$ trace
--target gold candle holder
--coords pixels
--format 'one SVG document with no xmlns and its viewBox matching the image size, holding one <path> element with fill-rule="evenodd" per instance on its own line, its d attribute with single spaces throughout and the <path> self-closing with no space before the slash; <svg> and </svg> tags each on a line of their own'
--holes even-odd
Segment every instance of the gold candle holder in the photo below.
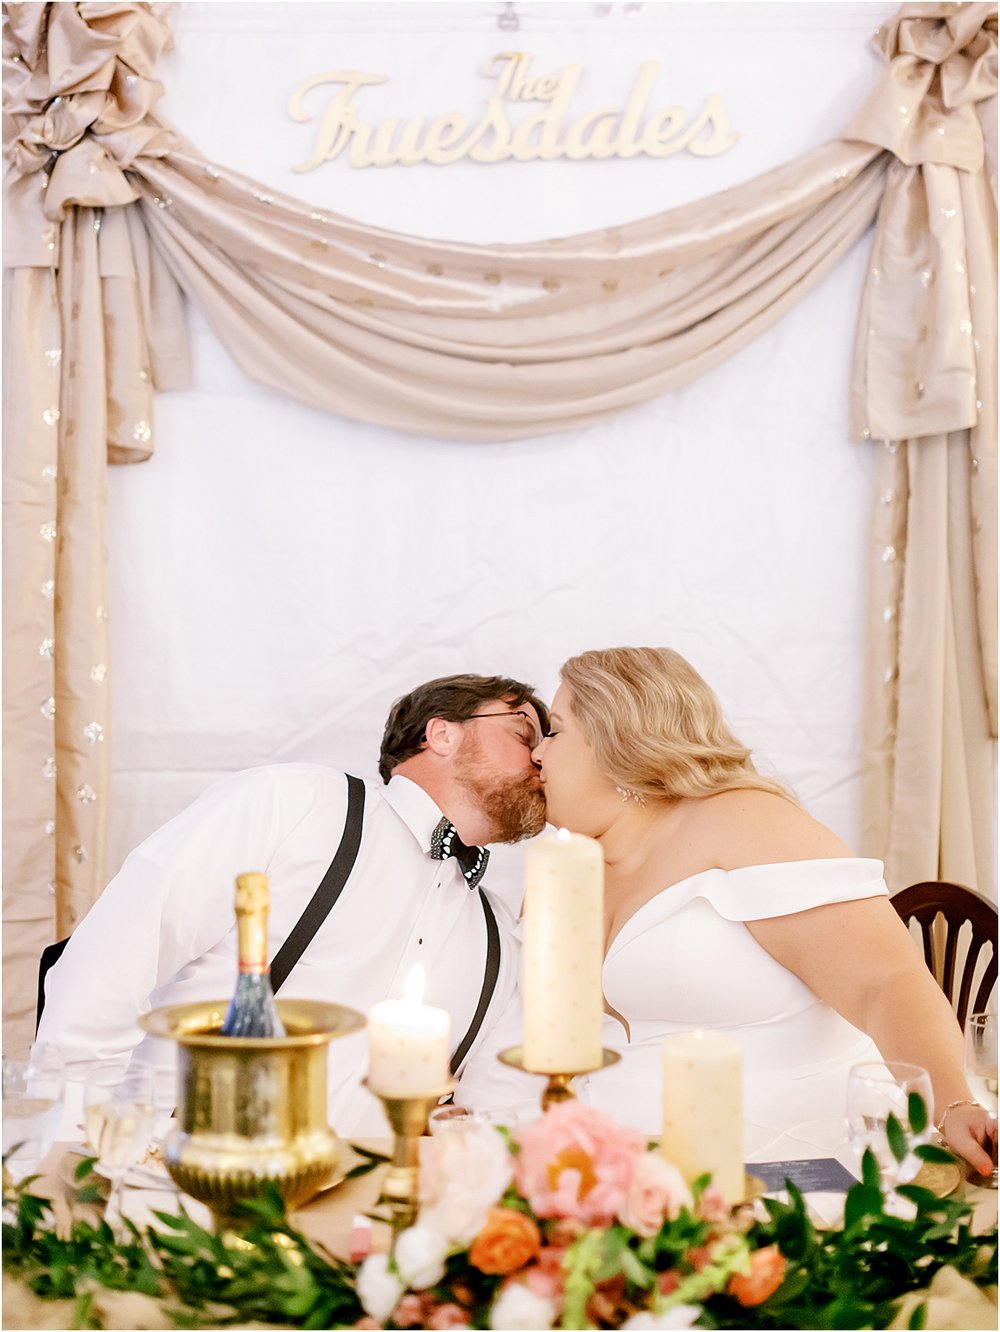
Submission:
<svg viewBox="0 0 1000 1332">
<path fill-rule="evenodd" d="M 419 1207 L 419 1140 L 426 1132 L 430 1113 L 444 1096 L 452 1092 L 454 1084 L 450 1082 L 429 1093 L 393 1096 L 382 1092 L 365 1079 L 363 1085 L 381 1100 L 394 1137 L 392 1158 L 384 1179 L 377 1205 L 385 1206 L 389 1210 L 393 1242 L 401 1231 L 414 1224 Z"/>
<path fill-rule="evenodd" d="M 552 1106 L 575 1098 L 575 1092 L 572 1085 L 573 1079 L 577 1076 L 595 1072 L 619 1062 L 621 1055 L 610 1049 L 602 1049 L 602 1063 L 594 1067 L 563 1072 L 546 1072 L 527 1068 L 523 1061 L 523 1046 L 516 1046 L 503 1051 L 497 1056 L 500 1062 L 528 1073 L 547 1078 L 547 1084 L 542 1094 L 541 1106 L 544 1113 Z"/>
</svg>

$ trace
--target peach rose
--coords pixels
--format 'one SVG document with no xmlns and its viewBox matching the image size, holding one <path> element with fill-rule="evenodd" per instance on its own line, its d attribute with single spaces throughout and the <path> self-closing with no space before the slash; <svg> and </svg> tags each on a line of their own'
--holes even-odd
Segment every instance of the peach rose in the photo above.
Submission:
<svg viewBox="0 0 1000 1332">
<path fill-rule="evenodd" d="M 725 1290 L 744 1307 L 751 1307 L 762 1303 L 780 1287 L 785 1276 L 786 1260 L 776 1244 L 753 1251 L 750 1255 L 750 1272 L 745 1274 L 732 1274 Z"/>
<path fill-rule="evenodd" d="M 488 1214 L 486 1224 L 473 1241 L 469 1255 L 470 1263 L 484 1273 L 494 1275 L 508 1275 L 525 1266 L 538 1255 L 541 1245 L 541 1235 L 533 1220 L 524 1214 L 512 1208 L 491 1208 Z"/>
<path fill-rule="evenodd" d="M 621 1223 L 646 1239 L 656 1235 L 662 1227 L 665 1218 L 673 1221 L 679 1215 L 681 1208 L 694 1206 L 692 1196 L 678 1169 L 656 1152 L 648 1151 L 637 1159 L 625 1198 L 618 1214 Z"/>
</svg>

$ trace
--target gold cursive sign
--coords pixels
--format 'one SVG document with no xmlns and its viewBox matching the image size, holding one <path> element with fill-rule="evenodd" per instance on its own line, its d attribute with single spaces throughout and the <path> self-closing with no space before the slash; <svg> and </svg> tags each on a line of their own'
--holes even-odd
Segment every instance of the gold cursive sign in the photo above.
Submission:
<svg viewBox="0 0 1000 1332">
<path fill-rule="evenodd" d="M 661 159 L 685 150 L 700 157 L 717 156 L 733 146 L 739 136 L 732 129 L 720 96 L 713 92 L 695 117 L 676 104 L 647 113 L 647 105 L 660 69 L 659 61 L 642 63 L 625 107 L 604 106 L 564 123 L 583 71 L 573 63 L 550 75 L 532 75 L 530 53 L 504 52 L 492 58 L 483 73 L 497 82 L 481 119 L 473 124 L 465 114 L 448 113 L 429 120 L 421 115 L 404 120 L 393 116 L 374 124 L 363 120 L 354 101 L 364 87 L 387 83 L 387 76 L 344 69 L 328 71 L 306 80 L 290 95 L 288 111 L 293 120 L 305 124 L 314 118 L 304 108 L 305 97 L 315 88 L 331 85 L 335 88 L 324 109 L 310 156 L 291 170 L 307 172 L 345 153 L 352 167 L 453 163 L 464 157 L 479 162 L 629 158 L 642 154 Z M 507 113 L 511 103 L 545 103 L 544 108 L 514 122 Z"/>
</svg>

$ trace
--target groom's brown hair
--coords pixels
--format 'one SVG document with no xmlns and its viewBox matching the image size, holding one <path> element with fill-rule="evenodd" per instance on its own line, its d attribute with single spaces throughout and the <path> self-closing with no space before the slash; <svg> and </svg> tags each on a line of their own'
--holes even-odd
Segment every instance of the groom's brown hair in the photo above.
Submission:
<svg viewBox="0 0 1000 1332">
<path fill-rule="evenodd" d="M 543 733 L 548 730 L 548 710 L 535 694 L 532 686 L 508 677 L 461 674 L 436 679 L 418 687 L 395 702 L 387 719 L 380 751 L 379 772 L 384 782 L 388 782 L 394 768 L 424 748 L 427 723 L 436 716 L 455 722 L 468 721 L 482 704 L 493 701 L 506 703 L 513 709 L 529 703 L 537 712 Z"/>
</svg>

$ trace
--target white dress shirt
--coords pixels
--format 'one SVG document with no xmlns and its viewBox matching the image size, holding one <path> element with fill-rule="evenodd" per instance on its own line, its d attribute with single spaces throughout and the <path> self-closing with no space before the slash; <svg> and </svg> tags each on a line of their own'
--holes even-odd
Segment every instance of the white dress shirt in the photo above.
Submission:
<svg viewBox="0 0 1000 1332">
<path fill-rule="evenodd" d="M 136 1057 L 166 1071 L 176 1063 L 173 1044 L 143 1035 L 136 1018 L 155 1007 L 231 996 L 237 972 L 237 940 L 234 907 L 235 875 L 249 871 L 266 872 L 270 881 L 269 953 L 273 958 L 319 885 L 340 843 L 346 818 L 347 785 L 344 773 L 309 763 L 256 767 L 220 781 L 135 850 L 74 933 L 64 953 L 47 977 L 45 1007 L 37 1041 L 57 1047 L 77 1083 L 104 1065 L 110 1075 Z M 478 892 L 469 889 L 456 859 L 434 860 L 429 854 L 431 834 L 442 813 L 419 785 L 399 775 L 384 788 L 367 784 L 362 838 L 358 858 L 344 890 L 281 989 L 281 995 L 343 1003 L 365 1014 L 381 998 L 400 997 L 411 968 L 422 962 L 426 976 L 425 1002 L 450 1012 L 452 1053 L 463 1039 L 480 999 L 486 960 L 486 922 Z M 387 1129 L 380 1103 L 359 1084 L 367 1066 L 367 1036 L 363 1031 L 330 1043 L 329 1120 L 342 1134 L 383 1134 Z M 509 911 L 492 897 L 501 932 L 501 969 L 492 999 L 473 1051 L 504 1008 L 515 985 L 517 966 Z M 173 1087 L 164 1071 L 157 1076 L 169 1099 Z"/>
</svg>

